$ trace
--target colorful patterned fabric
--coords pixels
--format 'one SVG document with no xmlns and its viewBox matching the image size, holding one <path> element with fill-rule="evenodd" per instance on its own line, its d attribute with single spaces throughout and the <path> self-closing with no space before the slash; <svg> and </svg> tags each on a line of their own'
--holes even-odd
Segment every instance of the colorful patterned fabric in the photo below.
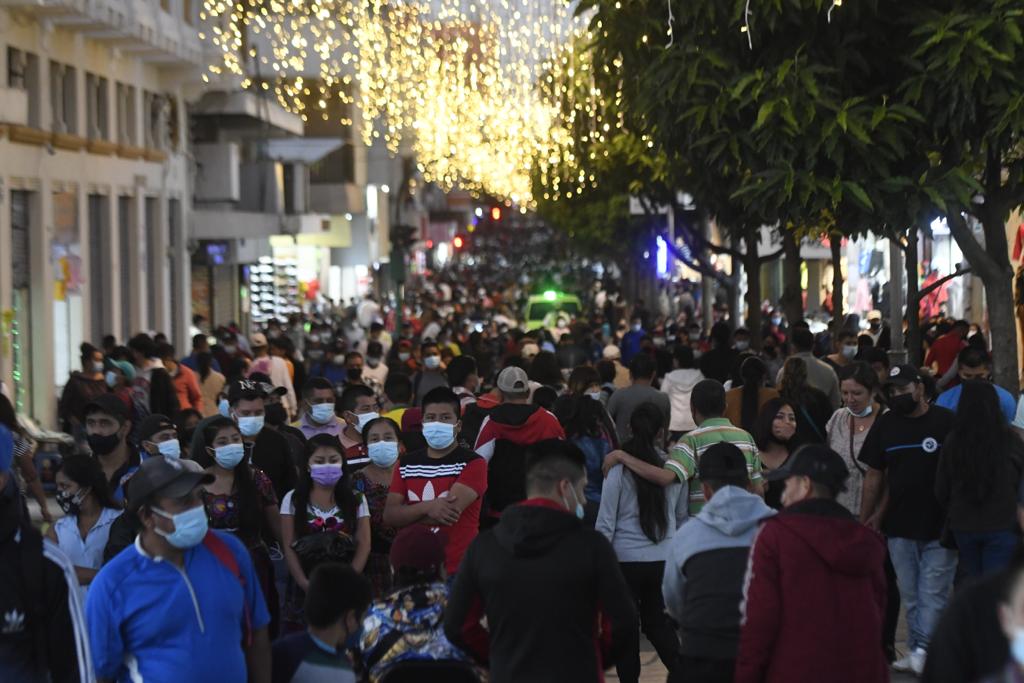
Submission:
<svg viewBox="0 0 1024 683">
<path fill-rule="evenodd" d="M 361 470 L 352 475 L 353 489 L 363 496 L 367 503 L 370 515 L 371 527 L 371 551 L 364 574 L 371 582 L 374 597 L 383 597 L 391 591 L 392 581 L 389 559 L 391 545 L 397 533 L 397 529 L 384 524 L 383 517 L 389 486 L 376 483 L 365 474 L 365 470 Z"/>
<path fill-rule="evenodd" d="M 398 591 L 372 604 L 364 619 L 362 636 L 359 645 L 363 662 L 367 663 L 370 683 L 378 683 L 391 668 L 402 661 L 450 661 L 471 662 L 470 658 L 448 641 L 443 630 L 443 617 L 448 595 L 446 584 L 439 582 L 409 587 Z"/>
</svg>

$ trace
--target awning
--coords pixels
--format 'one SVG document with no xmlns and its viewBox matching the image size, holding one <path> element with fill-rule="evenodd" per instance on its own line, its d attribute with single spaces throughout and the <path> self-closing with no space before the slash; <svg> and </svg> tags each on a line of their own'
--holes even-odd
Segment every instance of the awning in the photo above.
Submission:
<svg viewBox="0 0 1024 683">
<path fill-rule="evenodd" d="M 319 138 L 303 137 L 301 138 L 280 138 L 267 140 L 267 154 L 271 160 L 286 162 L 297 162 L 309 165 L 315 163 L 344 145 L 344 141 L 337 138 Z"/>
</svg>

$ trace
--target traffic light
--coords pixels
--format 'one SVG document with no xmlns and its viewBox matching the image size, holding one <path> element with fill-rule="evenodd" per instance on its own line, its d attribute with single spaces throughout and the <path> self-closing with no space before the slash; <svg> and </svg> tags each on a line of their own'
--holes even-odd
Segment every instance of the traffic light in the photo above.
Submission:
<svg viewBox="0 0 1024 683">
<path fill-rule="evenodd" d="M 461 250 L 464 246 L 465 242 L 464 238 L 460 235 L 456 235 L 454 238 L 452 243 L 454 248 L 457 250 Z"/>
<path fill-rule="evenodd" d="M 502 216 L 502 209 L 498 206 L 494 206 L 491 210 L 491 217 L 492 221 L 497 222 L 501 220 Z"/>
</svg>

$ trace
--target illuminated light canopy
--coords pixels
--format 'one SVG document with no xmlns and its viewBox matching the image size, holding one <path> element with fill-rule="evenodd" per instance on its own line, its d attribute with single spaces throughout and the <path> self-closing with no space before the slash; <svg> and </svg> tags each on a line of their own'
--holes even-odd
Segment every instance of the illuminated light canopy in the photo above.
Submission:
<svg viewBox="0 0 1024 683">
<path fill-rule="evenodd" d="M 415 3 L 407 0 L 237 0 L 203 0 L 204 39 L 216 47 L 217 59 L 209 68 L 205 80 L 234 77 L 243 88 L 271 91 L 285 108 L 303 117 L 326 116 L 336 98 L 345 106 L 358 106 L 361 136 L 366 144 L 381 138 L 391 152 L 412 152 L 425 179 L 447 190 L 457 187 L 502 198 L 520 209 L 534 205 L 530 179 L 538 163 L 561 158 L 570 141 L 571 123 L 563 118 L 565 88 L 553 91 L 551 84 L 564 82 L 565 74 L 588 81 L 589 73 L 576 71 L 564 53 L 585 31 L 587 16 L 573 17 L 571 6 L 561 0 L 436 0 Z M 354 116 L 342 118 L 345 125 L 354 125 Z"/>
</svg>

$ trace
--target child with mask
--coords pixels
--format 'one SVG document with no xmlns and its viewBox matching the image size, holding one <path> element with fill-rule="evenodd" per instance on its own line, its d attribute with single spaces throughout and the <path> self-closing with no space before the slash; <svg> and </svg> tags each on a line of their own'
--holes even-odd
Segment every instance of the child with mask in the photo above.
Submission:
<svg viewBox="0 0 1024 683">
<path fill-rule="evenodd" d="M 422 522 L 434 527 L 449 527 L 446 548 L 446 569 L 449 576 L 454 576 L 466 550 L 478 533 L 481 499 L 487 488 L 487 464 L 483 458 L 460 446 L 456 438 L 461 427 L 461 406 L 459 398 L 448 388 L 440 387 L 430 391 L 423 399 L 423 435 L 427 443 L 427 449 L 407 454 L 400 465 L 395 468 L 383 516 L 384 523 L 399 528 Z"/>
<path fill-rule="evenodd" d="M 328 679 L 338 683 L 355 683 L 357 679 L 346 651 L 356 649 L 362 629 L 362 619 L 372 599 L 368 582 L 350 567 L 340 563 L 327 563 L 318 567 L 312 574 L 304 605 L 309 627 L 304 631 L 287 636 L 273 643 L 273 658 L 272 683 L 314 683 Z"/>
<path fill-rule="evenodd" d="M 388 559 L 388 554 L 397 531 L 394 527 L 385 524 L 383 520 L 384 510 L 395 465 L 404 449 L 400 441 L 400 429 L 393 420 L 381 417 L 368 422 L 362 432 L 370 463 L 355 473 L 352 478 L 354 489 L 365 497 L 370 511 L 371 533 L 371 548 L 365 572 L 371 583 L 374 597 L 378 598 L 389 593 L 392 584 L 391 570 Z"/>
<path fill-rule="evenodd" d="M 351 385 L 344 390 L 338 400 L 338 410 L 346 425 L 337 436 L 344 450 L 345 465 L 351 473 L 364 466 L 369 462 L 362 436 L 366 424 L 379 417 L 379 402 L 372 389 L 364 385 Z"/>
<path fill-rule="evenodd" d="M 302 545 L 296 550 L 296 544 L 312 534 L 334 534 L 352 542 L 351 566 L 359 573 L 363 572 L 370 552 L 371 536 L 370 512 L 365 497 L 353 490 L 350 475 L 344 463 L 342 448 L 337 438 L 326 434 L 313 436 L 307 443 L 307 461 L 304 466 L 296 489 L 285 494 L 280 507 L 281 521 L 282 545 L 292 581 L 288 585 L 285 610 L 286 629 L 304 623 L 302 602 L 304 593 L 309 587 L 309 575 L 312 571 L 310 556 L 300 556 Z"/>
</svg>

